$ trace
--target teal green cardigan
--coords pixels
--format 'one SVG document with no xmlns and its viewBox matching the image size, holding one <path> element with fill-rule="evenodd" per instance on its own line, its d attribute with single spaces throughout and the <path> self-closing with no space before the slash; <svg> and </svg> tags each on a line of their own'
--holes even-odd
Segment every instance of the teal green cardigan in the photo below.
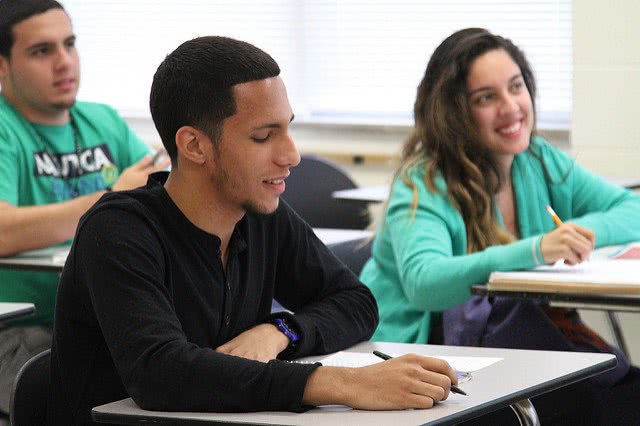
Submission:
<svg viewBox="0 0 640 426">
<path fill-rule="evenodd" d="M 419 195 L 415 218 L 411 220 L 412 189 L 407 187 L 399 177 L 394 181 L 385 218 L 373 244 L 372 257 L 365 266 L 360 276 L 361 280 L 370 287 L 379 305 L 380 323 L 371 340 L 382 341 L 424 343 L 428 340 L 430 325 L 430 312 L 444 310 L 463 302 L 471 297 L 470 286 L 486 282 L 491 272 L 525 269 L 541 264 L 540 238 L 556 226 L 544 208 L 550 204 L 562 220 L 576 223 L 595 231 L 597 247 L 640 240 L 640 196 L 590 173 L 567 155 L 539 137 L 533 137 L 531 147 L 540 156 L 548 171 L 550 179 L 546 177 L 539 160 L 528 151 L 515 156 L 512 168 L 512 179 L 520 234 L 522 239 L 507 245 L 494 246 L 472 254 L 466 254 L 466 231 L 462 217 L 446 197 L 446 183 L 440 175 L 436 179 L 437 193 L 428 192 L 424 182 L 424 167 L 416 167 L 411 176 Z M 498 211 L 498 218 L 501 224 L 502 219 Z"/>
</svg>

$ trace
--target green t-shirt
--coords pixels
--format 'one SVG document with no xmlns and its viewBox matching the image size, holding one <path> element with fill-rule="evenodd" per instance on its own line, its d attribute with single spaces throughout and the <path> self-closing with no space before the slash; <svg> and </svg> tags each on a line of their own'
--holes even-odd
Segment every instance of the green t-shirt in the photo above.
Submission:
<svg viewBox="0 0 640 426">
<path fill-rule="evenodd" d="M 71 122 L 61 126 L 51 126 L 28 123 L 0 93 L 0 200 L 19 206 L 42 205 L 65 201 L 80 196 L 94 193 L 114 184 L 122 170 L 132 165 L 149 152 L 149 148 L 131 130 L 113 108 L 101 104 L 78 102 L 71 108 Z M 36 314 L 22 324 L 52 325 L 58 277 L 57 273 L 12 271 L 0 269 L 0 301 L 11 302 L 31 302 L 36 304 Z"/>
</svg>

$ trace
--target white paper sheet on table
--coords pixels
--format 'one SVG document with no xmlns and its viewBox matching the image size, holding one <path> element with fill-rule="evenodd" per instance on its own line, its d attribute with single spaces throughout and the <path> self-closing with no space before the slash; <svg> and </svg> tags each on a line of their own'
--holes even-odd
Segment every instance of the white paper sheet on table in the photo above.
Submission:
<svg viewBox="0 0 640 426">
<path fill-rule="evenodd" d="M 326 366 L 349 367 L 361 367 L 384 361 L 371 353 L 361 353 L 340 351 L 320 360 L 321 363 Z M 492 357 L 473 357 L 451 356 L 434 356 L 433 357 L 445 360 L 455 369 L 459 371 L 472 372 L 479 370 L 502 360 L 504 358 Z M 402 355 L 390 353 L 388 355 L 395 357 Z"/>
</svg>

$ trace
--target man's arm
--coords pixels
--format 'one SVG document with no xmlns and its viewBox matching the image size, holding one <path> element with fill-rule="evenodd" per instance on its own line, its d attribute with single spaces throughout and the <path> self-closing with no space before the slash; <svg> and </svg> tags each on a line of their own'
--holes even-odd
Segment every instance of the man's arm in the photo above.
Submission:
<svg viewBox="0 0 640 426">
<path fill-rule="evenodd" d="M 101 191 L 96 193 L 83 196 L 68 201 L 38 206 L 30 206 L 18 207 L 0 200 L 0 256 L 8 256 L 22 251 L 41 248 L 63 242 L 73 237 L 79 219 L 106 191 Z"/>
<path fill-rule="evenodd" d="M 356 409 L 375 410 L 420 409 L 431 408 L 435 402 L 447 399 L 451 383 L 457 384 L 457 378 L 454 370 L 443 360 L 410 354 L 360 368 L 318 367 L 308 378 L 302 402 L 309 405 L 330 405 L 334 404 L 347 405 Z"/>
<path fill-rule="evenodd" d="M 286 237 L 280 241 L 275 282 L 275 299 L 295 314 L 286 320 L 295 329 L 300 332 L 300 340 L 288 355 L 294 357 L 327 353 L 338 351 L 370 338 L 378 323 L 378 313 L 376 301 L 370 291 L 318 238 L 310 227 L 304 222 L 283 202 L 279 210 L 283 211 L 279 216 L 281 232 L 286 232 Z"/>
<path fill-rule="evenodd" d="M 279 223 L 268 228 L 275 233 L 264 236 L 260 252 L 273 254 L 275 285 L 275 298 L 294 314 L 283 312 L 274 313 L 260 324 L 244 332 L 217 348 L 218 352 L 260 360 L 267 360 L 277 358 L 293 358 L 339 351 L 371 337 L 378 321 L 377 305 L 370 291 L 317 237 L 311 228 L 298 217 L 284 201 L 273 219 Z M 285 317 L 287 323 L 300 338 L 293 346 L 287 349 L 288 338 L 269 322 L 276 317 Z"/>
<path fill-rule="evenodd" d="M 99 192 L 78 197 L 74 199 L 57 203 L 35 206 L 25 206 L 17 207 L 5 201 L 0 201 L 0 256 L 7 256 L 23 251 L 46 247 L 63 242 L 73 237 L 80 218 L 106 191 L 97 191 Z M 150 156 L 145 156 L 140 161 L 123 171 L 114 185 L 113 190 L 125 190 L 144 185 L 149 174 L 166 168 L 166 162 L 157 165 L 153 164 Z"/>
</svg>

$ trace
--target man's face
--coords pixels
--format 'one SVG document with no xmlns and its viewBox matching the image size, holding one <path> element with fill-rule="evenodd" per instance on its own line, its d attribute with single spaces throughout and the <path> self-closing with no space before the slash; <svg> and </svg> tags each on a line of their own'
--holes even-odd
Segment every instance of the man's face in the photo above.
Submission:
<svg viewBox="0 0 640 426">
<path fill-rule="evenodd" d="M 9 58 L 0 56 L 0 79 L 4 96 L 30 121 L 46 124 L 60 124 L 68 121 L 68 109 L 74 104 L 79 85 L 79 59 L 75 44 L 75 38 L 70 20 L 66 13 L 60 9 L 51 9 L 44 13 L 33 16 L 13 26 L 14 43 Z"/>
<path fill-rule="evenodd" d="M 265 79 L 236 85 L 233 89 L 236 105 L 236 114 L 224 120 L 222 133 L 218 142 L 212 151 L 214 167 L 211 169 L 213 189 L 219 193 L 219 199 L 232 211 L 243 214 L 247 211 L 262 214 L 268 214 L 274 212 L 278 206 L 280 196 L 285 190 L 285 179 L 289 174 L 290 167 L 295 167 L 300 161 L 300 156 L 289 133 L 289 126 L 293 116 L 283 81 L 278 77 Z"/>
</svg>

